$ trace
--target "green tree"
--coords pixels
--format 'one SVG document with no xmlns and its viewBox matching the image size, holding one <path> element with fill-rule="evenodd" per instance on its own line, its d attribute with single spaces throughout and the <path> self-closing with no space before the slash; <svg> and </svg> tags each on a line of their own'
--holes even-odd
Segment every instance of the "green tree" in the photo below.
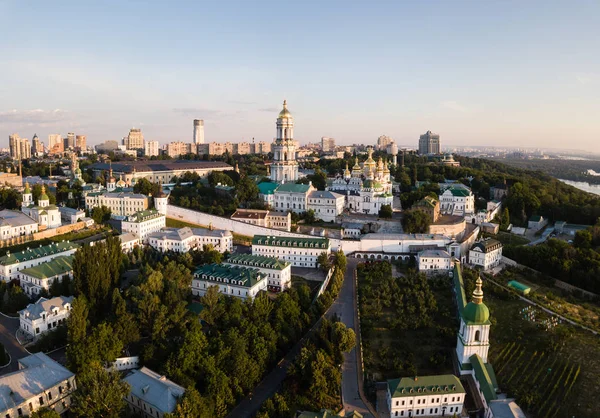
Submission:
<svg viewBox="0 0 600 418">
<path fill-rule="evenodd" d="M 214 417 L 211 411 L 210 405 L 207 405 L 207 401 L 203 399 L 199 392 L 194 387 L 188 387 L 181 399 L 177 403 L 175 410 L 172 414 L 165 414 L 163 418 L 210 418 Z"/>
<path fill-rule="evenodd" d="M 428 214 L 422 211 L 416 210 L 405 212 L 402 221 L 402 225 L 405 233 L 427 233 L 431 220 Z"/>
<path fill-rule="evenodd" d="M 142 178 L 137 180 L 134 186 L 134 192 L 137 193 L 143 194 L 147 196 L 151 195 L 154 196 L 158 195 L 162 190 L 162 186 L 158 183 L 154 183 L 145 178 Z"/>
<path fill-rule="evenodd" d="M 70 314 L 67 320 L 67 340 L 68 344 L 66 353 L 69 366 L 70 369 L 76 372 L 88 361 L 88 356 L 87 349 L 85 345 L 87 337 L 88 325 L 89 325 L 88 318 L 89 311 L 85 297 L 79 295 L 73 302 Z"/>
<path fill-rule="evenodd" d="M 214 325 L 216 321 L 222 313 L 224 309 L 220 302 L 221 302 L 221 295 L 219 291 L 219 287 L 216 285 L 212 286 L 209 286 L 204 296 L 201 297 L 200 300 L 204 308 L 200 314 L 201 319 L 205 321 L 208 325 Z"/>
<path fill-rule="evenodd" d="M 92 209 L 91 216 L 95 223 L 100 225 L 101 224 L 109 220 L 111 216 L 111 209 L 103 205 L 100 207 L 96 207 Z"/>
<path fill-rule="evenodd" d="M 580 230 L 575 233 L 574 242 L 573 242 L 575 247 L 578 248 L 583 249 L 587 249 L 591 247 L 592 243 L 592 233 L 588 230 Z"/>
<path fill-rule="evenodd" d="M 55 410 L 45 407 L 33 412 L 30 416 L 30 418 L 60 418 L 60 416 Z"/>
<path fill-rule="evenodd" d="M 236 187 L 236 196 L 239 201 L 247 206 L 249 203 L 257 201 L 258 197 L 259 190 L 257 185 L 250 177 L 245 176 L 241 178 Z"/>
<path fill-rule="evenodd" d="M 379 217 L 381 218 L 385 218 L 389 219 L 392 218 L 393 211 L 391 205 L 382 205 L 382 206 L 379 211 Z"/>
<path fill-rule="evenodd" d="M 125 407 L 125 402 L 124 397 L 128 394 L 130 389 L 128 384 L 121 380 L 121 375 L 115 371 L 111 372 L 107 371 L 97 362 L 92 362 L 80 373 L 78 373 L 77 378 L 78 389 L 72 395 L 72 399 L 73 403 L 70 409 L 78 416 L 83 416 L 91 418 L 116 418 L 121 417 Z"/>
<path fill-rule="evenodd" d="M 502 212 L 500 225 L 499 227 L 502 231 L 506 231 L 507 230 L 509 225 L 510 225 L 510 218 L 509 211 L 507 207 L 505 207 Z"/>
<path fill-rule="evenodd" d="M 325 252 L 321 252 L 323 253 L 320 253 L 317 259 L 317 265 L 319 266 L 321 270 L 325 272 L 329 271 L 331 267 L 331 263 L 330 263 L 328 254 Z"/>
</svg>

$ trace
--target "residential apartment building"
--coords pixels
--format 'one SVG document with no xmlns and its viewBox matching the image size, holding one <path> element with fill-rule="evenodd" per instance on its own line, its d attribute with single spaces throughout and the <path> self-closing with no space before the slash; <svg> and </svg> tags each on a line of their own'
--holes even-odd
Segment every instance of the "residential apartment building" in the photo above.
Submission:
<svg viewBox="0 0 600 418">
<path fill-rule="evenodd" d="M 64 145 L 63 141 L 62 136 L 61 134 L 50 134 L 48 137 L 48 153 L 51 154 L 62 154 L 64 151 Z"/>
<path fill-rule="evenodd" d="M 277 211 L 284 211 L 282 212 L 291 211 L 297 213 L 302 213 L 308 211 L 307 204 L 308 196 L 311 192 L 316 191 L 316 188 L 310 184 L 297 184 L 292 182 L 282 184 L 274 191 L 274 209 Z"/>
<path fill-rule="evenodd" d="M 35 266 L 21 270 L 20 285 L 28 296 L 33 297 L 39 296 L 43 289 L 48 291 L 55 280 L 61 282 L 65 276 L 73 278 L 73 256 L 59 256 L 49 261 Z"/>
<path fill-rule="evenodd" d="M 66 321 L 70 314 L 72 304 L 74 297 L 68 297 L 61 296 L 48 299 L 42 297 L 19 312 L 20 328 L 23 332 L 33 337 L 38 337 L 38 336 L 54 329 Z"/>
<path fill-rule="evenodd" d="M 447 273 L 453 270 L 453 266 L 450 254 L 444 250 L 426 250 L 420 252 L 417 256 L 417 264 L 419 272 L 432 273 Z"/>
<path fill-rule="evenodd" d="M 66 138 L 63 138 L 64 148 L 65 150 L 69 149 L 73 149 L 75 146 L 75 134 L 71 132 L 72 133 L 68 133 Z"/>
<path fill-rule="evenodd" d="M 6 240 L 21 236 L 29 235 L 38 232 L 39 228 L 39 224 L 33 219 L 21 212 L 6 209 L 0 211 L 0 240 Z"/>
<path fill-rule="evenodd" d="M 475 211 L 475 199 L 473 194 L 470 189 L 462 188 L 450 187 L 439 196 L 440 206 L 440 213 L 445 214 L 459 216 L 472 215 Z"/>
<path fill-rule="evenodd" d="M 126 148 L 126 150 L 144 150 L 144 138 L 141 129 L 132 128 L 126 138 L 123 138 L 123 144 Z"/>
<path fill-rule="evenodd" d="M 34 156 L 42 156 L 44 153 L 44 146 L 37 135 L 38 134 L 34 134 L 31 144 L 31 154 Z"/>
<path fill-rule="evenodd" d="M 451 375 L 438 375 L 436 376 L 421 376 L 413 378 L 403 378 L 388 380 L 388 388 L 387 397 L 390 417 L 415 417 L 419 416 L 428 417 L 461 416 L 466 392 L 458 377 Z"/>
<path fill-rule="evenodd" d="M 23 270 L 48 262 L 60 256 L 66 256 L 74 254 L 80 247 L 77 243 L 64 242 L 60 242 L 15 252 L 14 253 L 8 252 L 4 256 L 0 257 L 0 278 L 6 282 L 15 279 L 21 279 Z"/>
<path fill-rule="evenodd" d="M 85 135 L 76 135 L 75 140 L 75 146 L 76 150 L 81 151 L 86 151 L 87 149 L 87 140 Z"/>
<path fill-rule="evenodd" d="M 376 148 L 381 151 L 383 150 L 387 150 L 388 146 L 395 141 L 389 136 L 385 135 L 381 135 L 377 140 L 377 144 Z"/>
<path fill-rule="evenodd" d="M 252 142 L 252 143 L 245 142 L 235 143 L 230 142 L 222 143 L 215 142 L 205 143 L 197 143 L 197 154 L 222 155 L 227 152 L 232 155 L 239 154 L 268 154 L 271 150 L 271 143 L 269 142 L 261 141 L 257 143 Z"/>
<path fill-rule="evenodd" d="M 27 159 L 31 158 L 31 144 L 27 138 L 20 138 L 18 134 L 14 133 L 16 134 L 9 135 L 9 143 L 10 155 L 12 159 L 17 160 Z"/>
<path fill-rule="evenodd" d="M 183 253 L 193 250 L 202 250 L 205 245 L 212 245 L 214 249 L 220 252 L 233 252 L 233 237 L 231 231 L 221 230 L 211 230 L 199 228 L 193 228 L 185 227 L 180 229 L 172 228 L 167 228 L 148 234 L 147 240 L 149 245 L 155 249 L 162 252 L 171 251 Z"/>
<path fill-rule="evenodd" d="M 335 138 L 323 137 L 321 139 L 321 151 L 324 152 L 333 152 L 335 149 Z"/>
<path fill-rule="evenodd" d="M 182 155 L 186 155 L 192 152 L 192 144 L 191 144 L 178 141 L 174 142 L 170 142 L 167 146 L 167 155 L 173 158 L 177 158 Z"/>
<path fill-rule="evenodd" d="M 130 232 L 138 236 L 142 243 L 146 243 L 148 239 L 148 234 L 159 231 L 166 226 L 166 217 L 153 208 L 149 210 L 141 211 L 127 216 L 121 223 L 122 233 Z"/>
<path fill-rule="evenodd" d="M 149 206 L 149 198 L 142 194 L 127 192 L 109 192 L 103 191 L 88 193 L 85 197 L 85 209 L 91 212 L 96 207 L 105 206 L 111 210 L 111 216 L 122 217 L 128 216 L 141 211 L 147 210 Z"/>
<path fill-rule="evenodd" d="M 185 394 L 185 389 L 163 376 L 145 367 L 138 370 L 133 370 L 122 380 L 130 386 L 130 393 L 124 397 L 129 408 L 133 413 L 145 418 L 163 418 L 165 414 L 169 414 L 173 413 L 178 401 Z"/>
<path fill-rule="evenodd" d="M 145 144 L 145 150 L 144 155 L 147 157 L 158 156 L 159 154 L 159 142 L 157 141 L 146 141 Z"/>
<path fill-rule="evenodd" d="M 419 155 L 437 154 L 441 154 L 441 147 L 440 138 L 439 134 L 432 133 L 431 131 L 427 131 L 426 133 L 420 136 L 419 143 Z"/>
<path fill-rule="evenodd" d="M 339 216 L 343 213 L 345 205 L 345 196 L 338 193 L 327 191 L 318 191 L 316 190 L 309 193 L 307 197 L 307 210 L 313 210 L 315 213 L 315 217 L 327 222 L 335 222 Z"/>
<path fill-rule="evenodd" d="M 235 213 L 231 217 L 231 219 L 242 222 L 263 227 L 283 230 L 289 232 L 291 229 L 291 212 L 278 212 L 266 210 L 254 209 L 237 209 Z"/>
<path fill-rule="evenodd" d="M 71 404 L 71 393 L 76 390 L 75 376 L 72 372 L 42 353 L 36 353 L 18 360 L 19 370 L 0 377 L 0 417 L 11 418 L 30 415 L 41 408 L 49 408 L 61 415 L 67 411 Z"/>
<path fill-rule="evenodd" d="M 324 252 L 329 255 L 331 251 L 331 247 L 329 239 L 325 238 L 310 238 L 286 237 L 255 235 L 252 242 L 252 254 L 256 255 L 274 257 L 289 262 L 292 266 L 317 268 L 317 259 L 320 254 Z"/>
<path fill-rule="evenodd" d="M 214 264 L 199 266 L 193 274 L 192 287 L 192 295 L 197 296 L 203 296 L 209 287 L 214 286 L 218 286 L 219 292 L 227 296 L 237 297 L 244 300 L 248 298 L 254 298 L 259 292 L 267 289 L 267 278 L 258 268 L 254 268 L 236 265 Z"/>
<path fill-rule="evenodd" d="M 291 287 L 291 263 L 273 257 L 259 256 L 247 254 L 231 255 L 223 264 L 228 265 L 246 266 L 256 268 L 267 278 L 267 289 L 273 291 L 278 292 L 286 290 Z"/>
<path fill-rule="evenodd" d="M 484 270 L 490 269 L 499 265 L 502 257 L 502 243 L 494 239 L 489 238 L 475 243 L 469 252 L 469 264 L 480 267 Z"/>
</svg>

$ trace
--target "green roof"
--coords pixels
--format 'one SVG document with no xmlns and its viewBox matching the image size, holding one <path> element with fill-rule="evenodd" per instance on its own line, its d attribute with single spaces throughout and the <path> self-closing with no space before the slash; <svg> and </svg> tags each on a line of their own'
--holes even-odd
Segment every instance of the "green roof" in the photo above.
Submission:
<svg viewBox="0 0 600 418">
<path fill-rule="evenodd" d="M 272 257 L 255 255 L 247 254 L 240 254 L 238 255 L 234 255 L 229 257 L 226 261 L 228 263 L 243 265 L 259 268 L 266 268 L 271 269 L 282 270 L 289 266 L 291 263 Z"/>
<path fill-rule="evenodd" d="M 431 196 L 427 196 L 422 199 L 416 202 L 413 206 L 416 207 L 424 207 L 435 208 L 438 203 L 438 200 L 431 197 Z"/>
<path fill-rule="evenodd" d="M 66 275 L 73 270 L 73 256 L 59 256 L 50 261 L 31 268 L 23 269 L 20 273 L 39 279 L 47 279 L 51 277 Z"/>
<path fill-rule="evenodd" d="M 270 194 L 274 194 L 274 193 L 278 186 L 278 184 L 273 182 L 262 182 L 257 185 L 260 194 L 266 194 L 264 195 Z"/>
<path fill-rule="evenodd" d="M 138 223 L 163 216 L 163 215 L 156 210 L 154 209 L 148 209 L 150 210 L 139 211 L 127 217 L 127 222 L 134 222 Z"/>
<path fill-rule="evenodd" d="M 471 193 L 469 190 L 461 189 L 451 188 L 447 190 L 450 190 L 452 195 L 458 197 L 466 197 L 471 195 Z"/>
<path fill-rule="evenodd" d="M 279 192 L 303 193 L 304 193 L 308 192 L 311 186 L 307 184 L 285 183 L 278 187 L 276 191 Z"/>
<path fill-rule="evenodd" d="M 457 302 L 459 313 L 462 317 L 463 310 L 467 303 L 467 301 L 464 289 L 464 285 L 461 268 L 459 263 L 455 263 L 454 268 L 453 274 L 454 288 L 456 294 Z"/>
<path fill-rule="evenodd" d="M 497 386 L 495 374 L 491 365 L 485 364 L 480 356 L 475 354 L 469 358 L 474 370 L 476 379 L 479 383 L 481 391 L 488 404 L 493 400 L 497 400 L 496 390 Z"/>
<path fill-rule="evenodd" d="M 262 245 L 284 247 L 314 248 L 329 249 L 329 239 L 325 238 L 311 238 L 289 237 L 255 235 L 253 238 L 252 245 Z"/>
<path fill-rule="evenodd" d="M 388 387 L 392 398 L 430 395 L 439 393 L 450 394 L 460 394 L 466 392 L 458 377 L 454 375 L 433 375 L 413 378 L 407 377 L 388 380 Z"/>
<path fill-rule="evenodd" d="M 464 308 L 462 312 L 462 316 L 466 324 L 490 324 L 489 319 L 490 315 L 488 307 L 483 303 L 479 303 L 469 302 Z"/>
<path fill-rule="evenodd" d="M 514 280 L 508 282 L 508 286 L 514 289 L 524 293 L 530 293 L 528 292 L 532 289 L 530 287 L 519 282 Z"/>
<path fill-rule="evenodd" d="M 264 280 L 264 276 L 260 275 L 259 269 L 240 266 L 232 266 L 220 264 L 208 264 L 198 267 L 194 272 L 194 278 L 201 280 L 206 280 L 217 283 L 219 282 L 251 288 L 252 287 L 262 280 Z"/>
<path fill-rule="evenodd" d="M 0 257 L 0 265 L 10 265 L 29 260 L 37 259 L 43 257 L 54 254 L 57 254 L 81 247 L 77 244 L 68 242 L 62 242 L 29 249 L 13 253 L 7 252 L 6 256 Z"/>
</svg>

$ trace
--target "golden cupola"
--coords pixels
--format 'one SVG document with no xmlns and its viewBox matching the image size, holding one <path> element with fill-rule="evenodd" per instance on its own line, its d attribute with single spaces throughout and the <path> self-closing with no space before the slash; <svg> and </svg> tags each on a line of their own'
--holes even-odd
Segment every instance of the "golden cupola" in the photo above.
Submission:
<svg viewBox="0 0 600 418">
<path fill-rule="evenodd" d="M 287 107 L 287 100 L 284 100 L 283 103 L 283 108 L 279 114 L 278 117 L 280 119 L 293 119 L 293 117 L 291 113 L 289 111 Z"/>
</svg>

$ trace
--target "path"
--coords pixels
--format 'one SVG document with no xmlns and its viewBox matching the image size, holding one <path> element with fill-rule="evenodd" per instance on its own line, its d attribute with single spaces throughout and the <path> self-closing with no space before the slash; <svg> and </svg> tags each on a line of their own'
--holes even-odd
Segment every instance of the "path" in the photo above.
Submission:
<svg viewBox="0 0 600 418">
<path fill-rule="evenodd" d="M 548 313 L 558 317 L 565 322 L 567 322 L 573 325 L 581 328 L 594 334 L 594 335 L 598 335 L 598 332 L 592 329 L 578 323 L 568 318 L 567 318 L 560 314 L 537 303 L 523 296 L 518 295 L 519 298 L 527 303 L 537 307 L 542 310 Z M 512 292 L 513 290 L 503 285 L 488 277 L 487 280 L 488 280 L 498 286 Z"/>
<path fill-rule="evenodd" d="M 29 353 L 16 341 L 15 334 L 20 324 L 19 318 L 13 318 L 0 314 L 0 342 L 5 348 L 7 352 L 11 357 L 11 362 L 9 366 L 0 369 L 0 376 L 18 370 L 18 360 L 29 355 Z"/>
<path fill-rule="evenodd" d="M 343 285 L 338 298 L 331 307 L 330 312 L 337 315 L 344 324 L 349 328 L 355 329 L 356 337 L 356 347 L 344 355 L 344 363 L 342 367 L 342 401 L 345 412 L 355 411 L 360 413 L 364 417 L 378 417 L 372 406 L 366 399 L 363 388 L 363 382 L 362 361 L 360 349 L 360 335 L 358 315 L 356 280 L 355 273 L 359 260 L 348 257 L 348 264 Z"/>
</svg>

